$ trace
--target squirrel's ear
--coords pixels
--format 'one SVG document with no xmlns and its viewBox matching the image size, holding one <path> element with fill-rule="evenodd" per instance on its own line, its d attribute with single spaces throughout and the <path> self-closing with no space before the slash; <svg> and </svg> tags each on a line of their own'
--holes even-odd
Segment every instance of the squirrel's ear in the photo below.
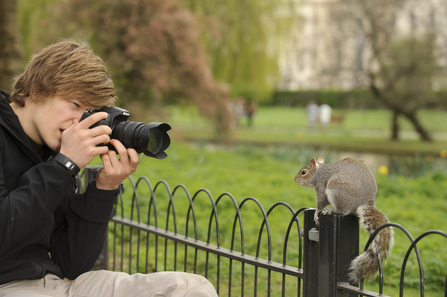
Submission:
<svg viewBox="0 0 447 297">
<path fill-rule="evenodd" d="M 324 164 L 324 158 L 320 156 L 320 157 L 317 158 L 316 162 L 318 166 Z"/>
<path fill-rule="evenodd" d="M 311 158 L 310 163 L 311 167 L 315 167 L 316 166 L 316 162 L 314 158 Z"/>
</svg>

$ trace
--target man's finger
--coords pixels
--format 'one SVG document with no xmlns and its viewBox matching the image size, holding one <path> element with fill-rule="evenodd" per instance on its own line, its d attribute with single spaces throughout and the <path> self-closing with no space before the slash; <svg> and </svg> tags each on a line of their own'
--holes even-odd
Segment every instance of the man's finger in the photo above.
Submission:
<svg viewBox="0 0 447 297">
<path fill-rule="evenodd" d="M 110 142 L 111 145 L 113 145 L 119 155 L 121 155 L 121 157 L 123 157 L 122 155 L 127 155 L 127 150 L 124 146 L 119 140 L 115 139 L 111 139 Z"/>
<path fill-rule="evenodd" d="M 101 120 L 107 118 L 108 116 L 109 115 L 105 112 L 98 112 L 91 115 L 79 122 L 79 125 L 84 128 L 88 128 Z"/>
<path fill-rule="evenodd" d="M 127 153 L 129 158 L 131 167 L 132 169 L 136 169 L 137 168 L 140 161 L 139 153 L 137 153 L 135 149 L 127 149 Z"/>
</svg>

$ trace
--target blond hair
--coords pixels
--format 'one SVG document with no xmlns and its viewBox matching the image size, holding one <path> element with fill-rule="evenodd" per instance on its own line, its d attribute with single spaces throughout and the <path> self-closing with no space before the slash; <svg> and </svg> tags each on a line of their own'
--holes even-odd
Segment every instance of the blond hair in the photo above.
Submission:
<svg viewBox="0 0 447 297">
<path fill-rule="evenodd" d="M 46 47 L 42 50 L 30 60 L 23 73 L 15 80 L 13 91 L 11 95 L 11 101 L 22 107 L 25 106 L 25 98 L 30 96 L 33 101 L 38 102 L 52 97 L 57 95 L 65 99 L 79 100 L 81 103 L 98 108 L 108 105 L 113 105 L 116 99 L 114 91 L 114 85 L 111 79 L 106 66 L 102 59 L 87 47 L 71 40 L 65 40 Z"/>
</svg>

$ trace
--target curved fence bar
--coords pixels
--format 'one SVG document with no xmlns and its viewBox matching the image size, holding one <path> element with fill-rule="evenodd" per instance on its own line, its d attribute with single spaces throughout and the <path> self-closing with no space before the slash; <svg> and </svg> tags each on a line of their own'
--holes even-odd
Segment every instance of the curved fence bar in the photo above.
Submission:
<svg viewBox="0 0 447 297">
<path fill-rule="evenodd" d="M 401 274 L 400 289 L 400 296 L 402 297 L 403 295 L 403 291 L 404 287 L 403 285 L 405 273 L 406 265 L 409 258 L 409 255 L 414 248 L 417 255 L 420 271 L 420 278 L 421 296 L 424 296 L 424 277 L 421 260 L 420 259 L 420 254 L 418 249 L 416 245 L 418 242 L 429 235 L 433 234 L 437 234 L 442 236 L 447 239 L 447 234 L 444 232 L 436 230 L 432 230 L 430 231 L 425 232 L 418 237 L 417 236 L 416 240 L 412 240 L 412 243 L 409 248 L 405 256 L 402 266 Z M 446 295 L 444 296 L 447 296 L 447 292 L 446 290 Z"/>
<path fill-rule="evenodd" d="M 367 249 L 374 238 L 381 230 L 387 227 L 394 227 L 400 230 L 405 234 L 412 244 L 414 243 L 414 239 L 408 230 L 406 229 L 402 226 L 398 224 L 394 223 L 387 223 L 378 228 L 370 237 L 365 247 L 365 251 Z M 423 266 L 421 256 L 418 248 L 415 245 L 415 251 L 419 268 L 420 282 L 420 292 L 421 296 L 424 296 L 424 281 Z M 402 296 L 403 292 L 404 270 L 404 265 L 405 267 L 406 260 L 404 260 L 403 269 L 401 269 L 400 288 L 400 296 Z M 382 286 L 383 284 L 383 275 L 381 280 Z M 382 270 L 381 273 L 383 274 Z"/>
</svg>

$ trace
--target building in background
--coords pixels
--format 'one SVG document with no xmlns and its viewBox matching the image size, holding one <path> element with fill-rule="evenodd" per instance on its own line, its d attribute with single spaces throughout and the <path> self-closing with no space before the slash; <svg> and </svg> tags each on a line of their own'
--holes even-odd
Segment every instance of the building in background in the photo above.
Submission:
<svg viewBox="0 0 447 297">
<path fill-rule="evenodd" d="M 365 11 L 388 9 L 384 13 L 390 15 L 386 20 L 387 24 L 380 29 L 384 39 L 389 38 L 393 40 L 412 34 L 416 36 L 429 33 L 436 35 L 436 56 L 440 66 L 447 68 L 447 2 L 440 0 L 392 0 L 302 0 L 298 6 L 300 21 L 289 46 L 280 59 L 281 77 L 279 88 L 283 90 L 348 89 L 368 86 L 368 70 L 375 65 L 371 33 L 371 23 L 366 16 Z M 434 84 L 434 89 L 442 86 Z M 387 7 L 388 2 L 395 4 Z"/>
</svg>

